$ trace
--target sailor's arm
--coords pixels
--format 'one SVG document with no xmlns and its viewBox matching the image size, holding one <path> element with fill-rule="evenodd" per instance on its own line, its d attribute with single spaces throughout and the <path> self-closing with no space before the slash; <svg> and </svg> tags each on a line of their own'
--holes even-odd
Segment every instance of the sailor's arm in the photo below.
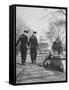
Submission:
<svg viewBox="0 0 69 90">
<path fill-rule="evenodd" d="M 17 46 L 19 42 L 21 39 L 21 38 L 20 36 L 16 44 L 16 46 Z"/>
</svg>

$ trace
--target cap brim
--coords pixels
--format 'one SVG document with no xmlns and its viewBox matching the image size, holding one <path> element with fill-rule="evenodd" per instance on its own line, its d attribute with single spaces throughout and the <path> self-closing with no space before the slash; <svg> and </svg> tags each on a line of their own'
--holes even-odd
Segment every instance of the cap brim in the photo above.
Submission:
<svg viewBox="0 0 69 90">
<path fill-rule="evenodd" d="M 33 32 L 35 34 L 38 32 Z"/>
<path fill-rule="evenodd" d="M 26 33 L 28 33 L 28 31 L 23 31 Z"/>
</svg>

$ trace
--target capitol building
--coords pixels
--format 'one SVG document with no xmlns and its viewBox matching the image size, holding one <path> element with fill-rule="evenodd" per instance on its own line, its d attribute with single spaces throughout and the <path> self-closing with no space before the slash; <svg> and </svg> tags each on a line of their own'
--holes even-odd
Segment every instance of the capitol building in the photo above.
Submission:
<svg viewBox="0 0 69 90">
<path fill-rule="evenodd" d="M 50 41 L 47 37 L 46 39 L 46 34 L 42 34 L 44 35 L 40 36 L 39 41 L 39 49 L 40 53 L 45 53 L 49 51 L 51 46 Z"/>
</svg>

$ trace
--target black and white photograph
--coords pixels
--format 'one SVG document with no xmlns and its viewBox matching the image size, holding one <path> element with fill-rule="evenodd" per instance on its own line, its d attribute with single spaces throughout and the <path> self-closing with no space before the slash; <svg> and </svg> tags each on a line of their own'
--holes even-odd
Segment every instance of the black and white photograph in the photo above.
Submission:
<svg viewBox="0 0 69 90">
<path fill-rule="evenodd" d="M 16 84 L 18 84 L 41 83 L 59 82 L 63 82 L 66 81 L 67 67 L 67 34 L 66 35 L 67 29 L 67 22 L 66 17 L 67 19 L 67 13 L 66 8 L 62 8 L 58 7 L 59 8 L 53 7 L 42 7 L 30 6 L 32 7 L 24 6 L 16 6 L 16 26 L 15 24 L 16 30 Z"/>
</svg>

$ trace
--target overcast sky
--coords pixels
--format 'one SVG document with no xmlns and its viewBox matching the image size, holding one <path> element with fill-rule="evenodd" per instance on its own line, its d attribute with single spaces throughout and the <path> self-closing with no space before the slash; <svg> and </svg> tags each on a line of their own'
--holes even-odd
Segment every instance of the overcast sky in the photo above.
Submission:
<svg viewBox="0 0 69 90">
<path fill-rule="evenodd" d="M 44 12 L 43 14 L 43 9 L 42 8 L 38 8 L 24 7 L 17 7 L 17 14 L 16 14 L 18 19 L 18 16 L 20 18 L 28 24 L 26 25 L 29 25 L 33 30 L 38 32 L 40 34 L 42 30 L 42 29 L 46 28 L 47 24 L 40 21 L 40 18 L 43 16 Z"/>
<path fill-rule="evenodd" d="M 21 18 L 23 22 L 24 20 L 25 22 L 28 26 L 30 26 L 31 29 L 35 31 L 37 31 L 37 37 L 40 37 L 40 35 L 44 34 L 42 33 L 48 31 L 48 27 L 49 23 L 48 22 L 52 20 L 54 21 L 55 19 L 54 15 L 51 15 L 53 11 L 54 13 L 54 11 L 58 9 L 53 9 L 45 8 L 47 9 L 41 8 L 27 7 L 17 7 L 16 10 L 16 18 Z M 62 19 L 65 17 L 62 16 L 60 17 L 58 12 L 59 19 L 60 18 L 62 17 Z M 42 21 L 42 16 L 43 18 L 45 14 L 45 17 Z M 47 18 L 46 16 L 47 14 Z"/>
</svg>

